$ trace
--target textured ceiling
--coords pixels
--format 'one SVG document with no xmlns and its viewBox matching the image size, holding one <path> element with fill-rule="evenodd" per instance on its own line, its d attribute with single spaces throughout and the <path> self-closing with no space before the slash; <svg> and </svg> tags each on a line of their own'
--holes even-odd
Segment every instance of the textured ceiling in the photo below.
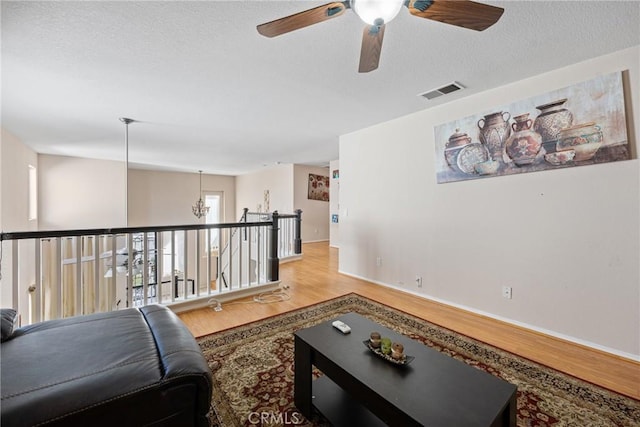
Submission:
<svg viewBox="0 0 640 427">
<path fill-rule="evenodd" d="M 406 8 L 387 26 L 379 69 L 365 75 L 357 72 L 363 24 L 351 10 L 338 18 L 271 39 L 258 35 L 255 25 L 326 3 L 314 1 L 174 1 L 170 2 L 2 1 L 2 126 L 40 153 L 118 160 L 124 159 L 124 126 L 117 118 L 126 116 L 140 121 L 129 126 L 130 162 L 142 167 L 237 175 L 277 163 L 325 164 L 338 157 L 338 136 L 368 126 L 613 51 L 640 44 L 640 2 L 587 1 L 486 1 L 506 10 L 499 23 L 481 33 L 411 16 Z M 416 95 L 456 80 L 468 89 L 430 101 Z"/>
</svg>

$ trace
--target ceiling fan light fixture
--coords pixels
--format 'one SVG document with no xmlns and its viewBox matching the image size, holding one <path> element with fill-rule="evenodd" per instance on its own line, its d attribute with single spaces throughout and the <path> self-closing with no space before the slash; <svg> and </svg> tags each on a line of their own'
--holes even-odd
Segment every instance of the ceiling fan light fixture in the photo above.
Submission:
<svg viewBox="0 0 640 427">
<path fill-rule="evenodd" d="M 386 24 L 395 18 L 404 4 L 405 0 L 350 0 L 350 6 L 359 17 L 368 25 L 379 25 L 379 20 Z"/>
</svg>

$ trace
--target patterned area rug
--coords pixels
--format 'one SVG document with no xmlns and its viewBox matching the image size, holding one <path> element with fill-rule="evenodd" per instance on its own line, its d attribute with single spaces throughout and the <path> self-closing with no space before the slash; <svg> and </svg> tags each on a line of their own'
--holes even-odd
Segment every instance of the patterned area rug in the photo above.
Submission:
<svg viewBox="0 0 640 427">
<path fill-rule="evenodd" d="M 305 419 L 293 406 L 293 332 L 331 319 L 348 312 L 355 312 L 461 361 L 517 385 L 517 425 L 522 427 L 537 426 L 640 426 L 640 402 L 620 395 L 545 367 L 360 296 L 353 294 L 197 339 L 214 375 L 214 387 L 211 418 L 213 426 L 289 425 L 322 426 L 327 424 L 319 415 L 310 420 Z M 313 375 L 322 375 L 318 370 Z"/>
</svg>

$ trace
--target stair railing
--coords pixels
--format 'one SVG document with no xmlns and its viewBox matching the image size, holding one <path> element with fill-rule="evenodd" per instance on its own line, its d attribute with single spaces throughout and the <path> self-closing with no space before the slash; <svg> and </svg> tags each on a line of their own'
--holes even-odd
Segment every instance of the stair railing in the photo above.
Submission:
<svg viewBox="0 0 640 427">
<path fill-rule="evenodd" d="M 276 211 L 272 213 L 264 212 L 248 212 L 245 207 L 245 214 L 248 219 L 252 221 L 265 221 L 274 222 L 273 218 L 273 214 L 277 214 L 278 242 L 277 252 L 280 260 L 285 260 L 289 258 L 298 258 L 302 253 L 301 225 L 302 219 L 302 210 L 298 209 L 294 214 L 281 214 Z"/>
<path fill-rule="evenodd" d="M 250 231 L 244 228 L 242 232 L 242 240 L 234 231 L 225 245 L 220 252 L 220 258 L 223 262 L 220 271 L 220 275 L 223 286 L 227 287 L 232 282 L 243 288 L 252 280 L 251 276 L 242 276 L 234 266 L 237 262 L 237 257 L 248 251 L 250 261 L 264 256 L 270 270 L 264 273 L 277 278 L 279 270 L 275 265 L 281 261 L 300 258 L 302 254 L 301 233 L 301 226 L 302 210 L 297 209 L 295 214 L 280 214 L 276 212 L 250 212 L 245 207 L 239 222 L 270 222 L 273 230 L 277 230 L 277 235 L 273 235 L 271 231 L 261 229 L 256 231 L 249 237 Z M 267 251 L 261 251 L 262 244 L 268 245 L 277 254 L 277 258 L 270 257 L 266 259 Z"/>
<path fill-rule="evenodd" d="M 0 276 L 2 283 L 3 306 L 12 306 L 22 314 L 24 324 L 51 319 L 155 303 L 173 305 L 238 291 L 240 284 L 229 281 L 225 288 L 220 276 L 222 265 L 221 242 L 231 243 L 231 236 L 244 234 L 256 243 L 245 250 L 240 247 L 235 267 L 246 277 L 254 278 L 243 287 L 257 287 L 279 281 L 278 270 L 270 264 L 278 258 L 278 252 L 272 252 L 270 239 L 278 240 L 278 234 L 269 233 L 275 223 L 267 221 L 248 221 L 238 223 L 145 227 L 0 233 Z M 217 230 L 217 242 L 213 241 L 213 230 Z"/>
</svg>

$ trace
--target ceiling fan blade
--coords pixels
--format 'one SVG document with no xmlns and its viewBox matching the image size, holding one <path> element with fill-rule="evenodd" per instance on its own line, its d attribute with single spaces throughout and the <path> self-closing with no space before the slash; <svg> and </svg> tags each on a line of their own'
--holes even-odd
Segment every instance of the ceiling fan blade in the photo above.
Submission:
<svg viewBox="0 0 640 427">
<path fill-rule="evenodd" d="M 488 5 L 468 0 L 410 0 L 407 7 L 412 15 L 474 30 L 482 31 L 489 27 L 497 22 L 504 12 L 503 8 Z"/>
<path fill-rule="evenodd" d="M 336 2 L 330 3 L 311 9 L 269 22 L 257 26 L 257 31 L 262 35 L 268 37 L 274 37 L 321 22 L 334 18 L 343 14 L 346 8 L 350 7 L 348 1 L 343 2 Z"/>
<path fill-rule="evenodd" d="M 363 32 L 359 69 L 360 74 L 372 71 L 378 68 L 384 34 L 385 26 L 384 24 L 378 25 L 374 25 L 366 26 Z"/>
</svg>

